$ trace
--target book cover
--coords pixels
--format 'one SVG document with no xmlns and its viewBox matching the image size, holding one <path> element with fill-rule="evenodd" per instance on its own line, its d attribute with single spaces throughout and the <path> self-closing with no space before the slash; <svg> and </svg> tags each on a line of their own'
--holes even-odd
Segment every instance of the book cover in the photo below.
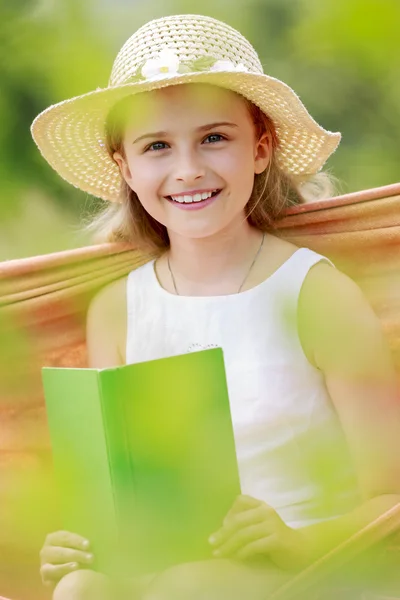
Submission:
<svg viewBox="0 0 400 600">
<path fill-rule="evenodd" d="M 215 348 L 182 355 L 106 369 L 43 368 L 42 374 L 55 473 L 59 488 L 64 529 L 78 533 L 91 541 L 96 560 L 95 568 L 107 574 L 137 575 L 154 572 L 178 563 L 211 558 L 208 536 L 222 525 L 222 521 L 240 490 L 240 486 L 222 348 Z"/>
</svg>

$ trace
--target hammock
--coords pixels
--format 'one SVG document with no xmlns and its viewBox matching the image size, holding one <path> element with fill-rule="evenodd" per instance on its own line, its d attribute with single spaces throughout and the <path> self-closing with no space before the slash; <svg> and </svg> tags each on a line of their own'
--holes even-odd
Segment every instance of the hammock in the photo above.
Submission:
<svg viewBox="0 0 400 600">
<path fill-rule="evenodd" d="M 38 572 L 38 553 L 46 533 L 59 528 L 55 487 L 52 482 L 50 445 L 41 386 L 41 366 L 86 366 L 85 327 L 86 310 L 93 295 L 103 286 L 121 277 L 151 259 L 127 244 L 105 244 L 30 258 L 0 263 L 0 338 L 3 344 L 0 373 L 0 592 L 17 600 L 42 600 L 51 596 L 40 584 Z M 391 349 L 400 381 L 400 183 L 290 208 L 278 224 L 277 235 L 299 246 L 307 247 L 326 256 L 359 284 L 381 321 Z M 388 535 L 388 529 L 378 527 L 377 538 Z M 399 519 L 399 510 L 389 520 L 393 527 Z"/>
</svg>

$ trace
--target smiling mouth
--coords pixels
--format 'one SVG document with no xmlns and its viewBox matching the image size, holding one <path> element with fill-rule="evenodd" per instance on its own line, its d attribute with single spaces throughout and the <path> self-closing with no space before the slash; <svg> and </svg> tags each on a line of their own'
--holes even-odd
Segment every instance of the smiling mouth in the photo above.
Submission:
<svg viewBox="0 0 400 600">
<path fill-rule="evenodd" d="M 204 199 L 196 200 L 194 200 L 192 196 L 190 200 L 184 200 L 185 196 L 179 196 L 180 200 L 176 200 L 171 197 L 173 196 L 166 196 L 166 200 L 167 199 L 172 202 L 179 204 L 200 204 L 204 203 L 208 201 L 212 198 L 218 195 L 221 191 L 221 189 L 218 189 L 211 193 L 211 195 Z"/>
</svg>

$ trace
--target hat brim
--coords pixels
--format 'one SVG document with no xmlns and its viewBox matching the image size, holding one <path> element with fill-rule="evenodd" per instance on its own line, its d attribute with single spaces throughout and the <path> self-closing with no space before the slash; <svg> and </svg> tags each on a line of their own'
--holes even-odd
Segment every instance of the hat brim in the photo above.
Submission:
<svg viewBox="0 0 400 600">
<path fill-rule="evenodd" d="M 127 96 L 175 85 L 190 83 L 204 83 L 213 84 L 237 92 L 252 102 L 271 118 L 275 125 L 279 143 L 276 154 L 278 164 L 288 175 L 313 174 L 319 171 L 340 142 L 341 134 L 325 130 L 313 119 L 295 92 L 283 82 L 268 75 L 237 71 L 217 71 L 211 72 L 187 73 L 161 79 L 131 83 L 96 90 L 51 106 L 38 115 L 31 126 L 32 136 L 44 158 L 60 176 L 74 186 L 97 197 L 110 201 L 120 201 L 121 176 L 119 169 L 108 153 L 105 146 L 105 121 L 110 110 L 115 103 Z"/>
</svg>

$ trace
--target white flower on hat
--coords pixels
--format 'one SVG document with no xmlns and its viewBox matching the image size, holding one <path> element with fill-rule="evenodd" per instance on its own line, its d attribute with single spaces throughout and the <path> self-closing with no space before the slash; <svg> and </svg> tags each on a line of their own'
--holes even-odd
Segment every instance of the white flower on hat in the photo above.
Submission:
<svg viewBox="0 0 400 600">
<path fill-rule="evenodd" d="M 232 61 L 228 60 L 218 60 L 211 66 L 210 71 L 229 71 L 248 72 L 248 69 L 241 63 L 237 65 L 235 65 Z"/>
<path fill-rule="evenodd" d="M 149 81 L 153 81 L 155 80 L 174 76 L 178 74 L 179 64 L 179 59 L 175 52 L 168 48 L 161 50 L 157 58 L 152 59 L 148 59 L 142 68 L 141 73 L 144 78 Z"/>
</svg>

